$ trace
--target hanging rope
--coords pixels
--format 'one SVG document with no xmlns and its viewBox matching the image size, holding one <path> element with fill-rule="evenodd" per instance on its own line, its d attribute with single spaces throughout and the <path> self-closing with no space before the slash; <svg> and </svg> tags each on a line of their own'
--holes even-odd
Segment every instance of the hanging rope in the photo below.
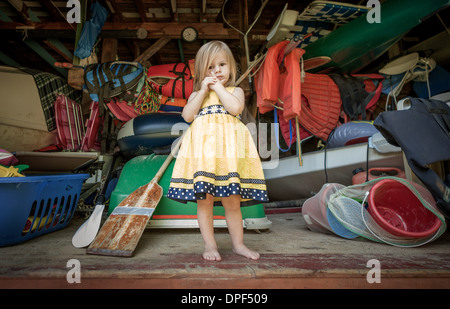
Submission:
<svg viewBox="0 0 450 309">
<path fill-rule="evenodd" d="M 154 113 L 158 111 L 161 105 L 159 94 L 151 86 L 147 78 L 146 77 L 144 86 L 137 99 L 135 105 L 135 112 L 141 115 L 149 113 Z"/>
</svg>

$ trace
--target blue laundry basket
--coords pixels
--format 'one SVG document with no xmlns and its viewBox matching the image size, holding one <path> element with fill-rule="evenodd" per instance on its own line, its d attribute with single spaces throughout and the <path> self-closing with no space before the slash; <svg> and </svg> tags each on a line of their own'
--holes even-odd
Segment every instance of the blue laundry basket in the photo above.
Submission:
<svg viewBox="0 0 450 309">
<path fill-rule="evenodd" d="M 21 243 L 38 236 L 64 228 L 70 222 L 77 205 L 81 191 L 82 184 L 89 176 L 89 174 L 59 174 L 57 175 L 14 177 L 4 177 L 0 178 L 0 246 L 6 246 Z"/>
</svg>

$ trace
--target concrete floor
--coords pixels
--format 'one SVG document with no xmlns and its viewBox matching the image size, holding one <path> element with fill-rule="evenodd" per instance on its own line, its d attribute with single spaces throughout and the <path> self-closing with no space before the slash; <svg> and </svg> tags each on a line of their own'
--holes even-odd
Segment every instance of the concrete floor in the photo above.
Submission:
<svg viewBox="0 0 450 309">
<path fill-rule="evenodd" d="M 445 289 L 450 288 L 450 233 L 446 232 L 434 242 L 417 248 L 400 248 L 363 239 L 347 240 L 334 235 L 317 233 L 308 230 L 300 211 L 284 213 L 266 213 L 273 225 L 268 233 L 245 232 L 245 243 L 261 253 L 260 261 L 252 261 L 232 253 L 230 239 L 226 229 L 216 229 L 216 237 L 222 257 L 222 262 L 210 262 L 202 260 L 201 253 L 203 248 L 201 236 L 198 229 L 147 229 L 143 235 L 133 257 L 118 257 L 87 255 L 85 249 L 74 248 L 71 243 L 71 237 L 85 219 L 74 217 L 66 228 L 13 246 L 0 248 L 0 289 L 44 288 L 77 289 L 149 288 L 154 289 L 241 289 L 248 288 L 261 289 L 335 289 L 377 289 L 394 288 Z M 373 278 L 374 271 L 368 262 L 374 259 L 380 262 L 379 283 L 369 283 L 367 278 Z M 68 263 L 72 258 L 80 262 L 80 283 L 69 283 L 67 278 L 74 280 L 74 266 Z"/>
</svg>

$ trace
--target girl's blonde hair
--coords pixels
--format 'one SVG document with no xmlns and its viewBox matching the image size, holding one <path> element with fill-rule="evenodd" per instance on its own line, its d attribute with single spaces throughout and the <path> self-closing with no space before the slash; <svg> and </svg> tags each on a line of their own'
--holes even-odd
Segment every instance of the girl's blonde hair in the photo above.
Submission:
<svg viewBox="0 0 450 309">
<path fill-rule="evenodd" d="M 230 76 L 228 80 L 224 86 L 227 87 L 235 85 L 236 77 L 237 73 L 236 62 L 230 49 L 227 44 L 221 41 L 214 40 L 216 41 L 211 41 L 203 45 L 198 51 L 195 58 L 194 71 L 194 80 L 193 91 L 198 91 L 201 87 L 201 83 L 205 77 L 205 73 L 206 73 L 209 66 L 213 60 L 220 52 L 224 52 L 230 71 Z"/>
</svg>

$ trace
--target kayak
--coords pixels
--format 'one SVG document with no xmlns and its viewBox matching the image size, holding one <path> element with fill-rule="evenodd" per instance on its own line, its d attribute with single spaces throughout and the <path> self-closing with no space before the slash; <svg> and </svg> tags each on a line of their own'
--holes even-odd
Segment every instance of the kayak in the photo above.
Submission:
<svg viewBox="0 0 450 309">
<path fill-rule="evenodd" d="M 424 1 L 420 0 L 390 0 L 380 5 L 380 23 L 369 23 L 367 16 L 372 16 L 373 12 L 369 11 L 350 22 L 343 25 L 330 33 L 305 47 L 304 59 L 327 56 L 332 60 L 310 72 L 326 72 L 355 73 L 376 59 L 384 53 L 414 27 L 418 25 L 424 20 L 438 11 L 450 5 L 450 0 L 444 0 Z"/>
</svg>

